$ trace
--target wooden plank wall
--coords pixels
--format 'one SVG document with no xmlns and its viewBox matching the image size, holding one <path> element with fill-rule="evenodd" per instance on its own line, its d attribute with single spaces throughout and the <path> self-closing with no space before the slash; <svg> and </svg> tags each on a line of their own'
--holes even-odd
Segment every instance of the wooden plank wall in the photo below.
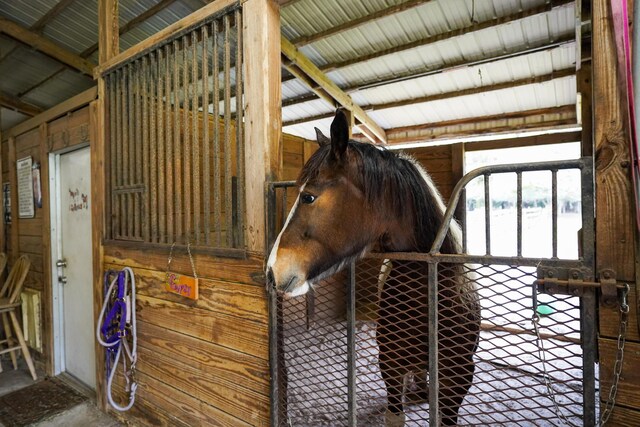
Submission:
<svg viewBox="0 0 640 427">
<path fill-rule="evenodd" d="M 50 237 L 49 228 L 48 153 L 89 143 L 89 115 L 88 106 L 69 113 L 58 119 L 40 124 L 34 128 L 2 142 L 2 152 L 10 155 L 2 155 L 3 169 L 2 182 L 12 182 L 12 224 L 6 228 L 6 239 L 3 243 L 3 249 L 8 251 L 10 265 L 21 255 L 27 255 L 32 263 L 25 282 L 25 288 L 39 291 L 42 295 L 40 333 L 43 338 L 41 351 L 34 354 L 37 361 L 43 363 L 47 374 L 52 374 L 53 335 L 51 318 L 52 314 L 50 271 Z M 31 156 L 34 163 L 39 162 L 41 169 L 42 207 L 36 207 L 34 218 L 18 218 L 17 199 L 17 191 L 15 187 L 15 160 Z"/>
</svg>

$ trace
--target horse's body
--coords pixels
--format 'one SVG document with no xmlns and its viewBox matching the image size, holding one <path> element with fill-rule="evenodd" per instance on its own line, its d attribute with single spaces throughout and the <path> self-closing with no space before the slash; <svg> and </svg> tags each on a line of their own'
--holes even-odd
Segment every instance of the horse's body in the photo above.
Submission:
<svg viewBox="0 0 640 427">
<path fill-rule="evenodd" d="M 305 165 L 298 180 L 300 194 L 271 252 L 267 266 L 268 276 L 279 291 L 291 296 L 302 295 L 316 282 L 331 275 L 372 249 L 387 252 L 428 252 L 443 219 L 444 205 L 430 178 L 413 160 L 370 145 L 348 140 L 348 125 L 343 112 L 338 111 L 331 127 L 331 141 L 317 130 L 320 148 Z M 418 380 L 419 390 L 413 394 L 405 394 L 405 405 L 427 397 L 426 378 L 428 364 L 427 263 L 393 261 L 393 267 L 384 282 L 379 303 L 377 335 L 380 365 L 388 396 L 387 424 L 403 423 L 403 381 L 407 373 L 413 372 Z M 441 265 L 439 273 L 439 396 L 442 424 L 456 425 L 458 410 L 472 382 L 474 367 L 473 359 L 479 334 L 480 310 L 473 282 L 466 278 L 460 265 Z M 460 252 L 459 229 L 456 224 L 447 235 L 441 249 L 444 254 Z"/>
</svg>

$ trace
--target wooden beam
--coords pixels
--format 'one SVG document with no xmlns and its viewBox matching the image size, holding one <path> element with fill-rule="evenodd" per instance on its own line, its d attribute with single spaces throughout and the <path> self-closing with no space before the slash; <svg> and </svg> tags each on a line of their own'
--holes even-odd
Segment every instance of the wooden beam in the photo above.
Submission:
<svg viewBox="0 0 640 427">
<path fill-rule="evenodd" d="M 7 136 L 11 137 L 15 137 L 37 127 L 44 122 L 48 122 L 65 114 L 86 105 L 97 97 L 97 88 L 93 87 L 47 110 L 40 114 L 17 125 L 6 132 Z"/>
<path fill-rule="evenodd" d="M 334 35 L 357 27 L 358 26 L 395 14 L 430 2 L 432 0 L 409 0 L 403 3 L 390 6 L 372 13 L 330 28 L 324 31 L 312 35 L 300 37 L 290 41 L 297 47 L 312 43 L 323 38 L 329 37 Z"/>
<path fill-rule="evenodd" d="M 118 6 L 119 2 L 116 0 L 99 0 L 98 5 L 98 19 L 99 25 L 98 30 L 99 64 L 101 65 L 119 54 L 119 15 Z"/>
<path fill-rule="evenodd" d="M 371 134 L 373 134 L 377 140 L 386 143 L 386 135 L 384 130 L 376 123 L 341 89 L 323 73 L 319 69 L 312 61 L 303 54 L 290 42 L 282 35 L 281 42 L 282 53 L 314 82 L 325 91 L 339 104 L 352 112 L 358 121 L 368 128 Z"/>
<path fill-rule="evenodd" d="M 8 152 L 10 192 L 11 214 L 11 225 L 10 229 L 11 249 L 11 262 L 14 263 L 17 259 L 19 255 L 19 216 L 17 182 L 16 147 L 15 138 L 10 136 L 8 140 Z"/>
<path fill-rule="evenodd" d="M 23 43 L 30 46 L 39 51 L 85 74 L 92 76 L 93 72 L 94 64 L 89 61 L 70 51 L 57 45 L 51 41 L 32 31 L 4 17 L 0 17 L 0 32 L 4 33 Z"/>
<path fill-rule="evenodd" d="M 71 4 L 77 0 L 60 0 L 57 4 L 46 13 L 35 23 L 29 28 L 36 33 L 41 33 L 45 26 L 52 21 L 59 15 Z"/>
<path fill-rule="evenodd" d="M 507 53 L 500 53 L 491 56 L 487 56 L 480 60 L 471 61 L 461 60 L 450 63 L 443 67 L 435 68 L 431 66 L 427 66 L 417 70 L 411 70 L 382 78 L 378 77 L 358 82 L 341 88 L 344 92 L 349 93 L 359 90 L 363 90 L 374 87 L 378 87 L 398 82 L 454 71 L 463 67 L 470 67 L 497 62 L 508 59 L 521 58 L 542 51 L 549 51 L 570 43 L 574 43 L 573 33 L 565 35 L 557 41 L 551 44 L 542 44 L 538 46 L 529 47 L 525 49 L 516 49 Z M 283 107 L 287 107 L 316 99 L 315 95 L 312 93 L 306 95 L 300 96 L 283 101 Z"/>
<path fill-rule="evenodd" d="M 544 145 L 577 142 L 581 141 L 582 131 L 573 131 L 539 134 L 510 138 L 497 138 L 494 140 L 465 143 L 464 152 L 478 151 L 507 148 L 516 146 L 520 147 L 533 146 L 540 146 Z"/>
<path fill-rule="evenodd" d="M 281 114 L 281 88 L 280 23 L 279 5 L 271 0 L 247 0 L 243 5 L 243 40 L 244 52 L 252 52 L 244 56 L 245 76 L 245 97 L 250 101 L 246 104 L 245 117 L 245 206 L 249 207 L 246 211 L 246 244 L 248 250 L 265 254 L 267 247 L 265 191 L 265 182 L 279 179 L 282 171 Z"/>
<path fill-rule="evenodd" d="M 42 112 L 44 110 L 39 107 L 25 102 L 16 97 L 14 97 L 0 91 L 0 105 L 2 106 L 32 117 Z"/>
<path fill-rule="evenodd" d="M 575 75 L 575 68 L 571 67 L 563 70 L 556 71 L 550 74 L 539 76 L 525 78 L 513 81 L 498 83 L 492 85 L 482 86 L 456 91 L 446 92 L 440 94 L 430 95 L 403 100 L 371 105 L 367 105 L 360 107 L 365 111 L 375 111 L 412 105 L 454 98 L 512 88 L 542 83 Z M 334 113 L 326 113 L 294 120 L 283 123 L 283 126 L 289 126 L 332 117 Z"/>
</svg>

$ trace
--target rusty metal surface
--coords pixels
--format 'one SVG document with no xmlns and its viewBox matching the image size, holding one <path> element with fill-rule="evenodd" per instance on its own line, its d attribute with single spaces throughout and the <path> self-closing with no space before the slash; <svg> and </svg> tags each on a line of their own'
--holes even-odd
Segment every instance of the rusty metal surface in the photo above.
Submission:
<svg viewBox="0 0 640 427">
<path fill-rule="evenodd" d="M 191 243 L 196 246 L 235 249 L 244 248 L 244 146 L 242 73 L 238 65 L 242 63 L 242 10 L 235 6 L 221 14 L 217 13 L 170 39 L 165 40 L 137 57 L 117 65 L 105 74 L 107 104 L 109 108 L 108 132 L 109 174 L 107 193 L 109 208 L 106 240 L 131 241 L 161 245 Z"/>
</svg>

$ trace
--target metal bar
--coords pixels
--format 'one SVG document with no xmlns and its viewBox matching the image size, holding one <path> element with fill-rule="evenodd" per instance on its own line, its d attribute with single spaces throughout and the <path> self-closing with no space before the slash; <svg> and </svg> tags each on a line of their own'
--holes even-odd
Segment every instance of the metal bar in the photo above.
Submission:
<svg viewBox="0 0 640 427">
<path fill-rule="evenodd" d="M 166 138 L 164 120 L 164 99 L 165 95 L 163 91 L 165 84 L 166 71 L 164 68 L 164 59 L 162 56 L 163 50 L 159 49 L 156 53 L 157 57 L 157 96 L 155 100 L 157 107 L 157 140 L 155 144 L 157 155 L 158 197 L 158 219 L 159 223 L 158 232 L 158 242 L 166 243 L 166 207 L 165 203 L 166 199 L 165 176 L 166 167 L 165 158 L 165 142 Z"/>
<path fill-rule="evenodd" d="M 177 102 L 175 90 L 172 94 L 171 85 L 171 76 L 172 78 L 171 66 L 172 62 L 170 58 L 175 57 L 175 50 L 172 56 L 171 45 L 167 44 L 165 47 L 165 72 L 166 76 L 165 85 L 165 117 L 166 127 L 165 131 L 166 169 L 166 193 L 165 197 L 166 201 L 166 243 L 173 243 L 174 239 L 174 212 L 173 208 L 174 204 L 173 170 L 174 162 L 172 149 L 173 139 L 172 131 L 178 132 L 177 126 L 174 128 L 172 119 L 171 108 L 172 103 Z"/>
<path fill-rule="evenodd" d="M 224 208 L 225 209 L 226 247 L 233 247 L 233 227 L 232 182 L 232 161 L 231 154 L 232 150 L 231 127 L 231 81 L 230 76 L 231 60 L 230 37 L 231 30 L 230 25 L 230 16 L 226 15 L 224 18 L 224 129 L 225 133 L 224 140 L 224 177 L 225 181 L 224 188 L 225 195 Z"/>
<path fill-rule="evenodd" d="M 182 162 L 180 108 L 180 66 L 179 43 L 176 39 L 173 43 L 173 126 L 174 130 L 173 151 L 174 186 L 175 190 L 173 199 L 175 220 L 174 225 L 175 228 L 172 243 L 176 242 L 182 235 L 183 214 L 182 207 Z"/>
<path fill-rule="evenodd" d="M 142 130 L 140 125 L 142 112 L 141 113 L 142 103 L 142 99 L 140 83 L 141 67 L 141 60 L 135 61 L 135 135 L 136 169 L 136 184 L 141 185 L 144 183 L 143 178 L 143 169 L 144 167 L 142 154 L 143 150 L 142 145 Z M 136 211 L 137 217 L 135 227 L 135 236 L 138 238 L 142 238 L 142 216 L 143 212 L 142 207 L 143 200 L 144 195 L 139 194 L 135 196 L 137 201 Z"/>
<path fill-rule="evenodd" d="M 581 170 L 581 187 L 582 199 L 581 203 L 582 231 L 582 238 L 581 257 L 587 266 L 595 266 L 595 226 L 594 219 L 595 215 L 594 192 L 593 158 L 587 156 L 584 166 Z"/>
<path fill-rule="evenodd" d="M 450 227 L 454 212 L 461 195 L 462 189 L 472 180 L 487 173 L 494 174 L 522 171 L 523 172 L 556 169 L 584 169 L 591 160 L 591 157 L 584 157 L 580 159 L 522 164 L 495 165 L 479 168 L 466 174 L 456 185 L 453 191 L 442 223 L 429 253 L 437 253 L 441 247 L 443 242 Z"/>
<path fill-rule="evenodd" d="M 200 189 L 200 145 L 198 124 L 199 118 L 199 106 L 197 85 L 199 71 L 197 50 L 198 48 L 197 31 L 191 31 L 192 74 L 191 90 L 192 108 L 192 150 L 191 173 L 193 201 L 193 209 L 194 239 L 197 245 L 200 243 L 200 203 L 201 198 Z M 203 118 L 203 126 L 204 124 L 204 116 Z"/>
<path fill-rule="evenodd" d="M 203 142 L 202 171 L 203 193 L 203 220 L 204 241 L 205 245 L 209 245 L 210 241 L 210 216 L 211 212 L 210 169 L 209 110 L 209 53 L 208 26 L 201 27 L 202 51 L 202 71 L 203 91 L 202 95 L 203 99 Z"/>
<path fill-rule="evenodd" d="M 127 96 L 125 121 L 127 122 L 128 132 L 127 140 L 129 161 L 126 166 L 128 169 L 128 184 L 135 184 L 135 150 L 134 127 L 133 118 L 134 120 L 133 99 L 134 86 L 133 81 L 133 63 L 127 64 Z M 135 223 L 138 215 L 135 202 L 136 196 L 132 194 L 128 196 L 128 220 L 127 235 L 130 237 L 135 237 Z"/>
<path fill-rule="evenodd" d="M 117 131 L 116 154 L 116 185 L 123 185 L 122 156 L 122 121 L 123 117 L 122 108 L 122 99 L 123 87 L 122 70 L 118 70 L 116 77 L 117 86 L 116 101 L 116 127 Z M 116 231 L 116 235 L 123 235 L 123 215 L 122 198 L 118 196 L 116 199 L 116 222 L 117 226 Z"/>
<path fill-rule="evenodd" d="M 151 236 L 151 242 L 158 242 L 158 186 L 157 163 L 157 145 L 156 106 L 156 101 L 157 97 L 156 88 L 156 78 L 157 64 L 156 51 L 149 53 L 149 63 L 150 85 L 147 100 L 150 106 L 149 111 L 150 118 L 149 131 L 149 167 L 150 181 L 149 179 L 151 201 L 150 206 Z"/>
<path fill-rule="evenodd" d="M 128 78 L 128 67 L 122 68 L 121 80 L 121 87 L 122 91 L 120 100 L 121 102 L 121 140 L 121 175 L 123 185 L 129 185 L 129 153 L 128 110 L 127 106 Z M 129 195 L 125 194 L 121 196 L 122 202 L 121 206 L 122 216 L 121 221 L 122 225 L 121 234 L 130 238 L 129 225 L 129 216 L 130 210 Z"/>
<path fill-rule="evenodd" d="M 117 224 L 117 219 L 115 213 L 118 212 L 115 194 L 112 192 L 116 186 L 117 151 L 116 153 L 117 143 L 117 116 L 116 112 L 117 98 L 117 92 L 115 78 L 115 72 L 108 75 L 108 97 L 109 119 L 109 137 L 110 145 L 109 149 L 110 155 L 108 172 L 109 178 L 109 197 L 106 198 L 107 234 L 108 239 L 114 239 L 115 231 Z"/>
<path fill-rule="evenodd" d="M 279 333 L 278 322 L 278 313 L 277 294 L 275 290 L 269 287 L 269 283 L 267 283 L 268 290 L 269 318 L 269 357 L 270 381 L 270 416 L 271 426 L 279 426 L 279 393 L 279 366 L 278 337 Z"/>
<path fill-rule="evenodd" d="M 213 67 L 212 71 L 213 81 L 213 103 L 213 118 L 214 122 L 213 137 L 213 180 L 214 186 L 213 190 L 214 212 L 215 240 L 216 246 L 221 246 L 221 218 L 222 214 L 221 203 L 221 178 L 220 155 L 220 114 L 219 107 L 220 103 L 219 98 L 219 56 L 218 54 L 219 48 L 217 35 L 219 31 L 219 21 L 215 20 L 212 24 L 213 52 Z"/>
<path fill-rule="evenodd" d="M 522 233 L 523 229 L 522 216 L 523 212 L 522 189 L 522 174 L 519 170 L 517 173 L 517 256 L 522 256 Z"/>
<path fill-rule="evenodd" d="M 584 427 L 596 425 L 596 416 L 595 412 L 596 402 L 595 375 L 595 368 L 597 348 L 596 327 L 596 298 L 594 289 L 586 289 L 582 298 L 580 307 L 581 323 L 582 352 L 583 354 L 582 360 L 583 364 L 582 368 L 583 374 L 583 423 Z"/>
<path fill-rule="evenodd" d="M 244 144 L 243 128 L 244 124 L 243 115 L 243 79 L 242 54 L 243 50 L 242 27 L 242 19 L 241 8 L 235 11 L 235 23 L 237 31 L 235 67 L 236 77 L 236 133 L 238 189 L 237 205 L 236 209 L 238 221 L 236 225 L 237 235 L 237 240 L 233 246 L 240 247 L 244 244 L 244 225 L 245 209 L 244 205 L 245 185 L 245 167 Z"/>
<path fill-rule="evenodd" d="M 143 167 L 143 181 L 146 185 L 146 190 L 144 200 L 143 218 L 142 222 L 143 228 L 143 240 L 149 242 L 150 240 L 150 196 L 151 186 L 149 178 L 149 128 L 148 124 L 149 113 L 149 109 L 148 74 L 148 65 L 149 57 L 142 57 L 142 94 L 141 98 L 142 102 L 142 133 Z"/>
<path fill-rule="evenodd" d="M 429 332 L 428 336 L 429 342 L 429 426 L 436 427 L 440 426 L 439 419 L 439 394 L 438 355 L 438 273 L 438 263 L 430 262 L 428 265 L 428 304 Z"/>
<path fill-rule="evenodd" d="M 190 86 L 189 79 L 189 75 L 188 34 L 182 37 L 183 61 L 183 80 L 182 84 L 184 101 L 183 106 L 183 129 L 184 135 L 183 139 L 184 143 L 182 155 L 184 163 L 183 174 L 184 202 L 182 206 L 183 210 L 184 226 L 184 243 L 188 242 L 192 231 L 191 224 L 191 179 L 190 175 L 191 167 L 191 145 L 189 121 L 190 106 L 189 97 L 189 90 Z"/>
<path fill-rule="evenodd" d="M 354 427 L 357 423 L 356 378 L 356 306 L 355 302 L 356 298 L 355 292 L 356 282 L 356 271 L 355 262 L 351 262 L 349 269 L 350 279 L 347 284 L 347 373 L 348 395 L 348 422 L 350 427 Z"/>
<path fill-rule="evenodd" d="M 461 219 L 460 217 L 462 232 L 462 253 L 468 253 L 467 238 L 468 234 L 467 229 L 467 218 L 466 193 L 466 189 L 463 189 L 463 194 L 461 198 L 462 204 L 462 208 L 458 211 L 460 211 Z"/>
<path fill-rule="evenodd" d="M 552 258 L 558 258 L 558 242 L 557 229 L 558 225 L 557 208 L 557 170 L 553 169 L 552 171 Z"/>
<path fill-rule="evenodd" d="M 490 189 L 490 174 L 484 174 L 484 193 L 485 215 L 485 235 L 486 255 L 491 255 L 491 221 L 490 212 L 491 208 Z"/>
</svg>

